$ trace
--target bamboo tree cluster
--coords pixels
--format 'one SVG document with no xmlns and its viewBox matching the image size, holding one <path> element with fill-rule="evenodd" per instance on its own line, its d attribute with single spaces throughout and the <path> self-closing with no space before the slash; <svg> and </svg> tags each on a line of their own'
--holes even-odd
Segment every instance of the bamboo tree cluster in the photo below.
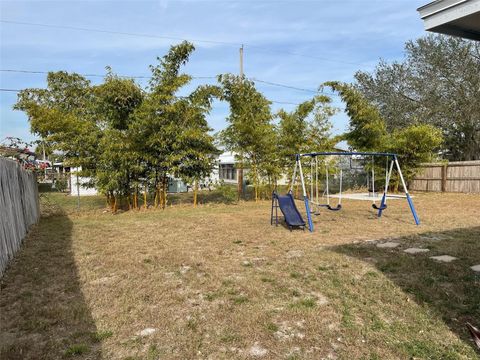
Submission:
<svg viewBox="0 0 480 360">
<path fill-rule="evenodd" d="M 120 207 L 138 209 L 142 198 L 144 207 L 151 205 L 164 208 L 167 204 L 167 190 L 170 177 L 180 178 L 198 188 L 198 182 L 213 171 L 219 151 L 215 145 L 206 118 L 212 106 L 213 99 L 219 96 L 219 88 L 214 86 L 200 86 L 186 96 L 177 96 L 181 89 L 191 81 L 191 76 L 181 73 L 181 67 L 186 64 L 194 48 L 192 44 L 184 42 L 171 48 L 167 55 L 158 59 L 158 64 L 150 67 L 152 76 L 147 89 L 142 89 L 134 80 L 117 76 L 108 67 L 106 77 L 101 85 L 92 85 L 90 81 L 80 75 L 63 72 L 52 72 L 47 75 L 47 89 L 25 89 L 20 94 L 15 108 L 26 112 L 30 121 L 32 132 L 39 136 L 53 148 L 62 152 L 67 166 L 81 168 L 79 175 L 90 179 L 88 186 L 95 187 L 107 197 L 107 202 L 114 212 Z"/>
</svg>

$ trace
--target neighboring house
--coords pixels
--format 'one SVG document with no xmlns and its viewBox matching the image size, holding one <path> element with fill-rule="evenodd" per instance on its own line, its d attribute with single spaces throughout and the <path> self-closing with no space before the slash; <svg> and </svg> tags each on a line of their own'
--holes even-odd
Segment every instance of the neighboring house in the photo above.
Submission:
<svg viewBox="0 0 480 360">
<path fill-rule="evenodd" d="M 36 154 L 26 148 L 22 148 L 7 146 L 0 145 L 0 156 L 7 158 L 13 159 L 22 164 L 24 168 L 32 169 L 37 168 L 41 169 L 43 167 L 39 165 L 36 159 Z"/>
<path fill-rule="evenodd" d="M 235 154 L 232 152 L 224 152 L 219 156 L 218 161 L 218 167 L 213 170 L 211 175 L 209 179 L 212 183 L 223 182 L 230 184 L 236 184 L 238 177 L 238 170 L 235 165 Z"/>
<path fill-rule="evenodd" d="M 90 188 L 85 186 L 90 180 L 90 178 L 77 176 L 77 172 L 82 170 L 80 168 L 70 168 L 70 195 L 75 196 L 79 195 L 80 196 L 84 196 L 97 195 L 98 193 L 97 188 Z"/>
<path fill-rule="evenodd" d="M 450 35 L 480 41 L 480 0 L 436 0 L 425 5 L 417 9 L 421 18 L 424 22 L 425 29 L 428 31 Z"/>
<path fill-rule="evenodd" d="M 65 168 L 65 173 L 70 175 L 69 178 L 68 184 L 70 191 L 70 195 L 75 196 L 85 196 L 98 195 L 99 193 L 96 188 L 92 187 L 86 187 L 91 179 L 88 177 L 81 177 L 76 175 L 77 171 L 81 170 L 81 168 Z M 171 177 L 168 184 L 168 193 L 175 193 L 184 192 L 188 191 L 188 186 L 180 179 L 175 178 Z"/>
</svg>

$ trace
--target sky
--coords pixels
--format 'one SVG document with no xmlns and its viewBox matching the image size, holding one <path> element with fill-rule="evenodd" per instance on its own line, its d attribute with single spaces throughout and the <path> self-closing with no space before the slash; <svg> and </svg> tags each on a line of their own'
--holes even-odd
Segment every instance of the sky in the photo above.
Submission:
<svg viewBox="0 0 480 360">
<path fill-rule="evenodd" d="M 215 83 L 216 79 L 208 79 L 221 73 L 239 73 L 239 47 L 244 44 L 244 72 L 247 77 L 257 79 L 256 86 L 271 101 L 274 112 L 282 108 L 290 112 L 300 102 L 310 99 L 322 82 L 334 80 L 352 82 L 357 71 L 372 71 L 381 58 L 389 62 L 403 59 L 404 42 L 426 35 L 416 9 L 428 0 L 256 0 L 236 0 L 80 1 L 0 1 L 0 122 L 0 142 L 7 136 L 19 137 L 27 141 L 35 140 L 25 114 L 12 108 L 16 101 L 16 90 L 27 88 L 41 88 L 46 86 L 46 74 L 22 72 L 27 71 L 45 72 L 62 70 L 81 74 L 105 75 L 105 66 L 110 66 L 118 75 L 149 76 L 149 66 L 167 52 L 170 46 L 185 39 L 194 43 L 196 49 L 184 71 L 196 77 L 208 77 L 194 80 L 190 86 L 182 91 L 187 93 L 200 84 Z M 227 104 L 217 101 L 207 119 L 214 132 L 225 128 L 229 110 Z M 348 118 L 342 111 L 332 119 L 334 134 L 347 130 Z M 264 82 L 287 85 L 311 91 L 304 91 L 268 84 Z M 332 103 L 343 110 L 343 105 L 335 95 Z M 102 77 L 87 77 L 94 84 L 101 83 Z M 136 79 L 140 85 L 147 86 L 147 79 Z"/>
</svg>

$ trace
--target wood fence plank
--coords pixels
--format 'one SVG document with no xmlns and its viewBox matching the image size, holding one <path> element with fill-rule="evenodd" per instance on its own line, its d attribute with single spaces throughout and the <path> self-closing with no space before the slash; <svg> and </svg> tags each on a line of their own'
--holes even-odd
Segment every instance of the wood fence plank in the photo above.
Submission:
<svg viewBox="0 0 480 360">
<path fill-rule="evenodd" d="M 433 192 L 451 192 L 474 193 L 480 193 L 480 161 L 467 161 L 463 162 L 435 163 L 422 164 L 420 169 L 417 175 L 410 185 L 411 190 Z"/>
<path fill-rule="evenodd" d="M 39 221 L 40 213 L 38 194 L 38 188 L 35 174 L 33 172 L 23 169 L 17 162 L 10 159 L 0 158 L 0 277 L 2 276 L 9 262 L 18 250 L 30 226 Z"/>
</svg>

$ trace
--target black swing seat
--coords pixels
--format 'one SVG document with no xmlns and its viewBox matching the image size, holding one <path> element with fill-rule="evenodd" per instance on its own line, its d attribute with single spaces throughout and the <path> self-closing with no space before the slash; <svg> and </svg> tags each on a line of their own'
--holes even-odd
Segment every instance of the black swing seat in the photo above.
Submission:
<svg viewBox="0 0 480 360">
<path fill-rule="evenodd" d="M 386 204 L 379 206 L 375 205 L 377 204 L 372 204 L 372 208 L 376 209 L 377 210 L 385 210 L 387 208 L 387 204 Z"/>
<path fill-rule="evenodd" d="M 335 207 L 333 207 L 329 205 L 326 206 L 327 209 L 331 211 L 338 211 L 342 209 L 342 205 L 340 204 L 339 204 Z"/>
</svg>

